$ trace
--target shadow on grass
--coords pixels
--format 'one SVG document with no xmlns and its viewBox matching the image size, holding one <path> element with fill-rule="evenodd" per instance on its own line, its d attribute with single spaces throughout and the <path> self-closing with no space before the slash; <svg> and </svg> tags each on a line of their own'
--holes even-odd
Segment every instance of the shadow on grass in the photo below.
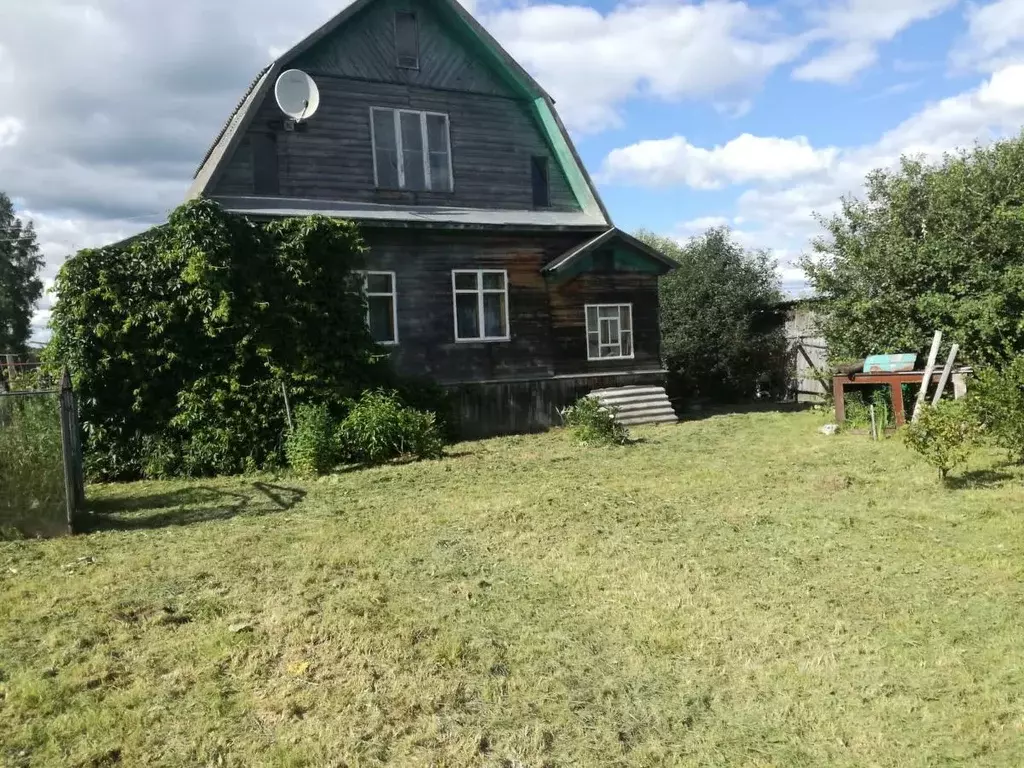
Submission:
<svg viewBox="0 0 1024 768">
<path fill-rule="evenodd" d="M 695 421 L 725 415 L 756 413 L 796 413 L 810 410 L 815 407 L 815 403 L 803 403 L 764 401 L 729 404 L 711 404 L 689 403 L 684 400 L 673 400 L 673 406 L 679 416 L 680 421 Z"/>
<path fill-rule="evenodd" d="M 967 471 L 958 475 L 946 478 L 945 483 L 947 488 L 959 490 L 1001 486 L 1007 482 L 1016 479 L 1016 475 L 1006 472 L 993 469 Z"/>
<path fill-rule="evenodd" d="M 238 516 L 254 517 L 289 511 L 305 498 L 306 490 L 260 482 L 255 482 L 240 492 L 205 486 L 193 486 L 166 493 L 106 499 L 90 503 L 88 515 L 76 527 L 81 533 L 154 529 L 176 526 L 182 526 L 232 518 Z"/>
</svg>

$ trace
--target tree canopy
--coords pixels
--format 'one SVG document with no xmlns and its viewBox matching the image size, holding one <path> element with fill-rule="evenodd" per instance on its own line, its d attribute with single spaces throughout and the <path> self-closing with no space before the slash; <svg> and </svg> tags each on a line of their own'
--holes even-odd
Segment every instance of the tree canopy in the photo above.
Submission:
<svg viewBox="0 0 1024 768">
<path fill-rule="evenodd" d="M 783 299 L 774 262 L 766 251 L 744 249 L 726 227 L 712 229 L 682 245 L 671 239 L 641 231 L 638 237 L 677 261 L 680 267 L 662 278 L 660 284 L 661 338 L 662 355 L 677 394 L 727 401 L 753 396 L 760 381 L 778 385 L 783 372 L 786 345 L 783 331 L 778 320 L 777 305 Z"/>
<path fill-rule="evenodd" d="M 294 401 L 339 402 L 378 382 L 381 369 L 365 321 L 366 307 L 356 270 L 362 265 L 363 243 L 355 224 L 317 217 L 258 223 L 225 213 L 211 200 L 190 201 L 172 213 L 168 223 L 126 243 L 82 251 L 64 264 L 57 278 L 49 361 L 68 366 L 80 398 L 90 471 L 103 478 L 238 472 L 281 464 L 286 423 L 283 386 Z"/>
<path fill-rule="evenodd" d="M 876 170 L 867 177 L 866 197 L 843 199 L 840 213 L 821 220 L 826 233 L 815 241 L 803 264 L 817 293 L 827 300 L 822 328 L 833 358 L 855 358 L 874 353 L 927 352 L 934 330 L 944 330 L 946 344 L 960 343 L 964 360 L 975 363 L 999 363 L 1024 352 L 1024 135 L 1015 139 L 948 155 L 934 165 L 906 157 L 896 171 Z"/>
<path fill-rule="evenodd" d="M 24 352 L 31 335 L 31 322 L 34 309 L 42 294 L 43 284 L 39 276 L 43 263 L 32 222 L 23 223 L 15 214 L 12 202 L 8 196 L 0 191 L 0 353 L 7 352 L 17 353 Z"/>
</svg>

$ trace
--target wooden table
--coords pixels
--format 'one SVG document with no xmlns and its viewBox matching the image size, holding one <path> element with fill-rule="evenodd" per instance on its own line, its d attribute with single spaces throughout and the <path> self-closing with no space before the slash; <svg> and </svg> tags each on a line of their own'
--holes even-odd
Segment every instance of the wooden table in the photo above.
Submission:
<svg viewBox="0 0 1024 768">
<path fill-rule="evenodd" d="M 905 371 L 903 372 L 866 372 L 836 375 L 833 379 L 833 390 L 836 424 L 842 424 L 845 419 L 845 409 L 844 396 L 846 387 L 860 385 L 888 385 L 891 389 L 891 398 L 897 427 L 905 424 L 905 411 L 902 390 L 902 384 L 921 384 L 924 378 L 924 371 Z M 967 371 L 961 369 L 953 371 L 953 379 L 955 396 L 958 400 L 966 392 L 965 375 Z M 941 377 L 942 372 L 941 368 L 932 373 L 932 383 L 937 384 Z"/>
</svg>

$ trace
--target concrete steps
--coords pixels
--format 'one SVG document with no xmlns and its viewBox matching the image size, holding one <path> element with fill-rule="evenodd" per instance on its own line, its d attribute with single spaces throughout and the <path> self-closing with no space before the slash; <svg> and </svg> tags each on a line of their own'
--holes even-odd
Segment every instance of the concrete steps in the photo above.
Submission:
<svg viewBox="0 0 1024 768">
<path fill-rule="evenodd" d="M 594 390 L 589 395 L 595 398 L 604 406 L 613 410 L 617 421 L 625 425 L 655 424 L 677 422 L 678 418 L 663 387 L 647 386 L 629 386 L 616 388 Z"/>
</svg>

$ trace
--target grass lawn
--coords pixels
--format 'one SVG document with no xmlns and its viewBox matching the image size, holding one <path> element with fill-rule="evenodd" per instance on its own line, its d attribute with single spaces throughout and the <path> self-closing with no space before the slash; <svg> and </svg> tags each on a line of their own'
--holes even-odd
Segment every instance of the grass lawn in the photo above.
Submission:
<svg viewBox="0 0 1024 768">
<path fill-rule="evenodd" d="M 816 414 L 754 413 L 635 430 L 643 442 L 626 448 L 578 449 L 561 433 L 458 445 L 447 460 L 345 473 L 316 482 L 263 478 L 91 487 L 106 531 L 71 540 L 0 544 L 0 765 L 423 766 L 1021 766 L 1024 756 L 1024 475 L 993 456 L 979 457 L 947 487 L 896 439 L 875 445 L 862 435 L 822 436 Z"/>
</svg>

